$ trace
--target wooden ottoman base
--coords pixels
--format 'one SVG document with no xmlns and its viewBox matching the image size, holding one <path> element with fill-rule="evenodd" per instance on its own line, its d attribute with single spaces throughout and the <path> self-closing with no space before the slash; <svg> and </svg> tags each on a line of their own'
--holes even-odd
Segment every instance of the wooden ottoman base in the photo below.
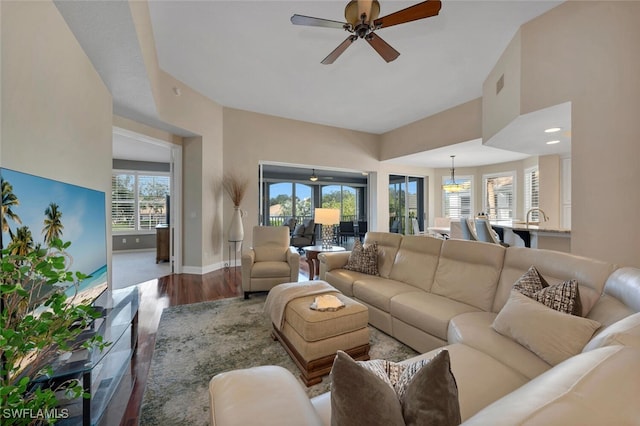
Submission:
<svg viewBox="0 0 640 426">
<path fill-rule="evenodd" d="M 272 332 L 273 339 L 279 341 L 285 349 L 301 372 L 300 377 L 307 387 L 322 382 L 322 377 L 328 374 L 331 370 L 335 358 L 335 354 L 326 356 L 316 359 L 307 361 L 303 357 L 290 342 L 288 338 L 277 329 L 274 324 Z M 366 344 L 345 350 L 343 350 L 355 360 L 365 361 L 370 359 L 369 354 L 370 345 Z"/>
</svg>

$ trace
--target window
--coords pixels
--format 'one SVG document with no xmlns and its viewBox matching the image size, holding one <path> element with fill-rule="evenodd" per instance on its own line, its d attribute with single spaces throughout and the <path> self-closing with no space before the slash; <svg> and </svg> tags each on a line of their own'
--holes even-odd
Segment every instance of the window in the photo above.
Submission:
<svg viewBox="0 0 640 426">
<path fill-rule="evenodd" d="M 443 200 L 442 203 L 443 209 L 442 213 L 444 217 L 454 218 L 468 217 L 473 216 L 472 209 L 473 204 L 472 199 L 472 194 L 473 180 L 472 176 L 458 176 L 455 181 L 462 186 L 462 190 L 458 192 L 454 192 L 442 191 Z M 452 183 L 451 177 L 443 176 L 442 181 L 442 185 Z"/>
<path fill-rule="evenodd" d="M 515 180 L 513 171 L 505 173 L 483 176 L 484 210 L 490 218 L 500 220 L 508 220 L 513 219 L 514 205 L 514 182 Z"/>
<path fill-rule="evenodd" d="M 280 226 L 284 224 L 286 220 L 292 217 L 297 218 L 300 224 L 303 220 L 311 217 L 312 205 L 312 190 L 311 186 L 305 184 L 289 182 L 268 183 L 269 205 L 269 222 L 270 226 Z"/>
<path fill-rule="evenodd" d="M 539 171 L 537 167 L 525 169 L 524 180 L 524 191 L 525 213 L 529 211 L 532 208 L 539 207 Z M 539 212 L 534 210 L 531 214 L 531 221 L 539 221 Z"/>
<path fill-rule="evenodd" d="M 167 223 L 167 197 L 170 193 L 170 179 L 169 174 L 151 174 L 147 172 L 117 172 L 112 174 L 112 230 L 116 232 L 121 231 L 143 231 L 155 229 L 156 225 Z"/>
<path fill-rule="evenodd" d="M 358 206 L 356 194 L 356 188 L 344 185 L 328 185 L 322 187 L 321 196 L 321 206 L 324 208 L 333 208 L 340 209 L 341 215 L 341 220 L 346 221 L 353 221 L 358 220 L 359 215 L 357 209 Z"/>
</svg>

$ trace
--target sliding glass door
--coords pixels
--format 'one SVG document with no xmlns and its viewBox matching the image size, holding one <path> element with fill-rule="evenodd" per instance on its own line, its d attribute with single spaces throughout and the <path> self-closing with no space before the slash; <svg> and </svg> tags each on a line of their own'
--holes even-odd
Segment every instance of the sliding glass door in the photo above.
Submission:
<svg viewBox="0 0 640 426">
<path fill-rule="evenodd" d="M 412 176 L 389 175 L 389 232 L 405 234 L 416 234 L 424 231 L 425 208 L 424 197 L 424 178 Z"/>
</svg>

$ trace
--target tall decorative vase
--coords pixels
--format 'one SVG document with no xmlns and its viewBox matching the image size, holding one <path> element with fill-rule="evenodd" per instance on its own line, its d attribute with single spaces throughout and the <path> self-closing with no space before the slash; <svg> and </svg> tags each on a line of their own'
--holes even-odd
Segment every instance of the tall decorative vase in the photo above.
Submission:
<svg viewBox="0 0 640 426">
<path fill-rule="evenodd" d="M 230 242 L 241 242 L 244 237 L 244 233 L 242 219 L 242 214 L 240 209 L 238 206 L 234 206 L 234 211 L 232 216 L 231 225 L 229 231 L 229 238 L 228 238 Z"/>
</svg>

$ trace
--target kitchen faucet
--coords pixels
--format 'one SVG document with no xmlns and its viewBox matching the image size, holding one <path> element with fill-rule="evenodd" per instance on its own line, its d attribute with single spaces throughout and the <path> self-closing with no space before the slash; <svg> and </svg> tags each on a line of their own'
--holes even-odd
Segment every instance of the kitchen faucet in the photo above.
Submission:
<svg viewBox="0 0 640 426">
<path fill-rule="evenodd" d="M 534 211 L 539 211 L 539 212 L 542 216 L 542 221 L 546 221 L 545 222 L 549 220 L 549 218 L 543 210 L 538 207 L 534 207 L 530 209 L 529 209 L 526 214 L 526 225 L 527 229 L 529 227 L 530 219 L 530 214 Z"/>
</svg>

